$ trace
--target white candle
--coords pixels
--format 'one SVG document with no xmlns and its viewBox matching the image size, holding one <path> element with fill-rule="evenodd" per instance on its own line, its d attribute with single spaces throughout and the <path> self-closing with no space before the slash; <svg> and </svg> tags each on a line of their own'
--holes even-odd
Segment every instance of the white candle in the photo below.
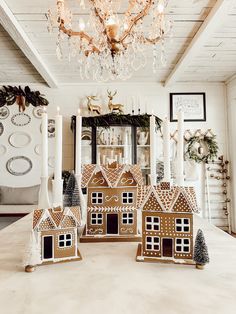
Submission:
<svg viewBox="0 0 236 314">
<path fill-rule="evenodd" d="M 156 184 L 156 143 L 155 138 L 156 140 L 156 131 L 155 133 L 156 124 L 155 117 L 152 112 L 152 114 L 150 117 L 150 158 L 151 176 L 151 184 L 154 185 Z"/>
<path fill-rule="evenodd" d="M 103 161 L 102 162 L 104 166 L 106 163 L 106 155 L 103 155 L 103 159 L 102 157 Z"/>
<path fill-rule="evenodd" d="M 42 177 L 48 177 L 48 116 L 46 111 L 45 108 L 42 114 L 42 169 L 41 173 Z"/>
<path fill-rule="evenodd" d="M 184 114 L 181 108 L 178 112 L 178 135 L 177 154 L 177 167 L 176 184 L 179 186 L 184 186 L 184 178 L 183 169 L 184 169 L 183 165 L 184 161 L 183 157 L 184 149 Z"/>
<path fill-rule="evenodd" d="M 54 180 L 56 181 L 61 180 L 62 176 L 62 116 L 60 113 L 60 109 L 61 108 L 57 107 L 57 114 L 55 120 L 55 161 Z"/>
<path fill-rule="evenodd" d="M 101 155 L 99 151 L 98 153 L 98 157 L 97 164 L 100 165 L 101 159 Z"/>
<path fill-rule="evenodd" d="M 163 123 L 163 143 L 164 161 L 164 177 L 163 181 L 166 182 L 170 182 L 171 178 L 170 165 L 170 132 L 169 121 L 166 117 Z"/>
<path fill-rule="evenodd" d="M 81 145 L 82 127 L 82 118 L 80 114 L 80 109 L 78 109 L 78 113 L 76 119 L 76 152 L 75 156 L 76 160 L 75 163 L 75 171 L 76 175 L 80 175 L 81 173 Z"/>
</svg>

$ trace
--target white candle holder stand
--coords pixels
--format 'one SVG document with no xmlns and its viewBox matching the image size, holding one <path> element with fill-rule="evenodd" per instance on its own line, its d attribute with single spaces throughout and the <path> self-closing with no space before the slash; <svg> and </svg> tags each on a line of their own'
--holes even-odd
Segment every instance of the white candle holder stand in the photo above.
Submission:
<svg viewBox="0 0 236 314">
<path fill-rule="evenodd" d="M 59 206 L 63 206 L 63 181 L 62 179 L 58 179 L 55 181 L 56 180 L 52 180 L 53 192 L 53 206 L 55 207 Z"/>
<path fill-rule="evenodd" d="M 46 209 L 50 208 L 50 205 L 48 193 L 48 181 L 49 177 L 47 176 L 43 177 L 41 177 L 41 183 L 39 193 L 39 200 L 38 205 L 39 209 Z"/>
</svg>

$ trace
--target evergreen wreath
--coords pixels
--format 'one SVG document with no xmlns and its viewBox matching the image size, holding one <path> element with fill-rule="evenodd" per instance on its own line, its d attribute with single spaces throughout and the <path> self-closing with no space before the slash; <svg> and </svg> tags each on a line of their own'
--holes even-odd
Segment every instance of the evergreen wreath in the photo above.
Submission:
<svg viewBox="0 0 236 314">
<path fill-rule="evenodd" d="M 21 86 L 17 87 L 18 86 L 3 86 L 3 88 L 0 92 L 0 107 L 13 105 L 16 102 L 19 107 L 19 111 L 25 111 L 26 107 L 28 107 L 31 103 L 34 107 L 41 106 L 47 106 L 49 102 L 43 96 L 39 91 L 31 91 L 31 90 L 28 85 L 24 88 L 21 88 Z"/>
<path fill-rule="evenodd" d="M 216 141 L 216 136 L 208 136 L 204 135 L 206 136 L 195 136 L 191 137 L 186 141 L 187 143 L 187 147 L 186 152 L 185 154 L 186 158 L 191 159 L 198 163 L 204 162 L 207 163 L 210 161 L 214 160 L 215 157 L 217 157 L 218 149 L 218 145 Z M 202 143 L 206 146 L 207 150 L 208 151 L 204 154 L 199 153 L 195 146 L 197 144 L 199 144 Z"/>
</svg>

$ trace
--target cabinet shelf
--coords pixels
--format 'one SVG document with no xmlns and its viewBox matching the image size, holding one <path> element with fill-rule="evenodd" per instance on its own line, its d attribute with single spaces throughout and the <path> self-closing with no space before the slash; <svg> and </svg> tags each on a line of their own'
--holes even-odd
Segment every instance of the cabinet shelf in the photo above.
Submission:
<svg viewBox="0 0 236 314">
<path fill-rule="evenodd" d="M 101 147 L 104 148 L 105 146 L 105 148 L 120 147 L 128 147 L 132 146 L 129 144 L 127 145 L 97 145 L 97 147 Z"/>
</svg>

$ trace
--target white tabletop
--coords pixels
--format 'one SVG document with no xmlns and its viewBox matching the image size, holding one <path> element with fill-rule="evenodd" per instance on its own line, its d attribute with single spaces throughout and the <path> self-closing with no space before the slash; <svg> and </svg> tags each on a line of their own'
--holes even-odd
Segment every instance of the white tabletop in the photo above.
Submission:
<svg viewBox="0 0 236 314">
<path fill-rule="evenodd" d="M 139 263 L 135 262 L 137 243 L 86 243 L 80 244 L 80 251 L 84 260 L 77 262 L 65 263 L 38 267 L 34 273 L 25 273 L 21 264 L 26 240 L 30 229 L 30 217 L 27 216 L 0 232 L 0 314 L 7 314 L 91 314 L 95 313 L 102 314 L 172 314 L 176 313 L 183 314 L 209 314 L 236 314 L 236 240 L 222 231 L 197 218 L 195 219 L 197 227 L 200 225 L 204 232 L 208 246 L 211 261 L 205 270 L 197 270 L 192 266 L 151 263 Z"/>
</svg>

